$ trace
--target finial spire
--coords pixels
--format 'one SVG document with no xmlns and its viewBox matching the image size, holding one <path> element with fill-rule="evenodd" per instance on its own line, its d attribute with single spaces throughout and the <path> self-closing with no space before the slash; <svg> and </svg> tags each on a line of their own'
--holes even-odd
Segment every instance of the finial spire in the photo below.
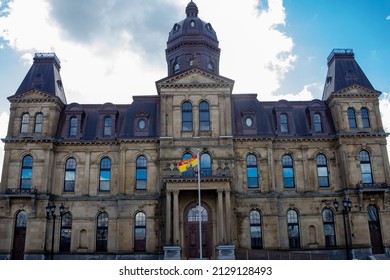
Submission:
<svg viewBox="0 0 390 280">
<path fill-rule="evenodd" d="M 197 17 L 198 15 L 198 8 L 196 4 L 191 0 L 188 4 L 186 8 L 186 13 L 187 17 Z"/>
</svg>

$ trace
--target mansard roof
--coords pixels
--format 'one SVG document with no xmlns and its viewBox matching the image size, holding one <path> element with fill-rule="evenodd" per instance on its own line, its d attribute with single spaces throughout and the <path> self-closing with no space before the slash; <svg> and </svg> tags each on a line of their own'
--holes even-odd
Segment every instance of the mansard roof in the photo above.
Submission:
<svg viewBox="0 0 390 280">
<path fill-rule="evenodd" d="M 310 137 L 317 138 L 327 138 L 335 136 L 335 131 L 331 113 L 328 107 L 324 102 L 319 100 L 303 101 L 288 101 L 284 100 L 276 101 L 259 101 L 256 94 L 234 94 L 232 97 L 232 113 L 233 135 L 237 137 L 246 136 L 259 137 L 299 138 L 304 137 L 310 139 Z M 280 133 L 278 130 L 278 119 L 281 113 L 287 114 L 289 119 L 289 133 Z M 322 132 L 313 133 L 312 113 L 320 113 L 322 116 Z M 251 130 L 246 129 L 244 119 L 246 115 L 251 116 L 254 120 L 255 127 Z"/>
<path fill-rule="evenodd" d="M 159 98 L 156 96 L 138 96 L 133 98 L 133 103 L 116 105 L 110 103 L 100 104 L 81 104 L 73 103 L 67 106 L 62 110 L 57 131 L 57 139 L 64 142 L 100 141 L 128 139 L 131 138 L 155 138 L 159 136 Z M 80 118 L 80 134 L 76 137 L 69 137 L 69 120 L 73 115 Z M 106 115 L 114 118 L 111 138 L 103 135 L 103 122 Z M 136 120 L 140 116 L 147 118 L 148 125 L 144 133 L 137 134 Z"/>
<path fill-rule="evenodd" d="M 10 97 L 11 98 L 24 93 L 32 89 L 36 89 L 42 92 L 54 97 L 58 97 L 62 102 L 62 103 L 67 104 L 64 90 L 60 74 L 60 61 L 54 53 L 36 53 L 34 57 L 33 64 L 19 87 L 16 92 L 15 95 Z"/>
<path fill-rule="evenodd" d="M 373 87 L 363 71 L 355 60 L 353 50 L 351 49 L 334 49 L 328 57 L 328 68 L 323 94 L 323 100 L 327 100 L 332 94 L 353 86 L 359 86 L 365 88 L 369 90 L 376 91 Z"/>
</svg>

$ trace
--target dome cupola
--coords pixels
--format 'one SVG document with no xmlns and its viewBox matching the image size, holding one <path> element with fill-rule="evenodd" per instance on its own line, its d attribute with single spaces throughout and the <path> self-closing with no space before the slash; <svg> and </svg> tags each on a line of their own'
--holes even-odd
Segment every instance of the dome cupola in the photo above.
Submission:
<svg viewBox="0 0 390 280">
<path fill-rule="evenodd" d="M 170 31 L 167 43 L 166 57 L 168 68 L 168 76 L 174 75 L 187 70 L 193 67 L 196 67 L 208 72 L 219 75 L 219 66 L 220 50 L 218 46 L 219 44 L 216 33 L 211 24 L 203 21 L 198 16 L 199 11 L 197 5 L 192 1 L 186 6 L 186 18 L 178 23 L 175 23 L 171 31 Z"/>
</svg>

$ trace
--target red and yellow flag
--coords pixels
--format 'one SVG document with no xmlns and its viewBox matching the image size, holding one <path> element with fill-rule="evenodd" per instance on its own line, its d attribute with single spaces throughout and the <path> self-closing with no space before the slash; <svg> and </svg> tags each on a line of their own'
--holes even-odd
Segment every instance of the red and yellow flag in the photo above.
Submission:
<svg viewBox="0 0 390 280">
<path fill-rule="evenodd" d="M 189 168 L 194 167 L 198 164 L 198 160 L 197 155 L 195 155 L 189 159 L 181 161 L 178 163 L 178 167 L 180 172 L 184 172 L 188 170 Z"/>
</svg>

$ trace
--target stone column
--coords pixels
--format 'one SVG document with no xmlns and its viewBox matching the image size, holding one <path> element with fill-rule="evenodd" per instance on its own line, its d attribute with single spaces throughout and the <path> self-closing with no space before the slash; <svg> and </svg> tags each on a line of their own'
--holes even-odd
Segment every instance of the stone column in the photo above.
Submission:
<svg viewBox="0 0 390 280">
<path fill-rule="evenodd" d="M 166 190 L 166 245 L 168 245 L 172 244 L 171 237 L 171 192 L 170 190 Z"/>
<path fill-rule="evenodd" d="M 179 201 L 178 197 L 179 193 L 179 190 L 175 190 L 174 192 L 173 190 L 173 240 L 174 238 L 173 243 L 174 245 L 178 245 L 180 244 L 179 237 Z"/>
<path fill-rule="evenodd" d="M 231 205 L 230 190 L 228 189 L 226 190 L 225 191 L 225 200 L 226 218 L 226 240 L 227 244 L 232 244 L 231 235 Z"/>
<path fill-rule="evenodd" d="M 223 244 L 224 242 L 224 224 L 223 205 L 223 191 L 222 189 L 218 189 L 217 191 L 218 195 L 218 215 L 217 224 L 218 238 L 218 242 L 219 244 Z"/>
</svg>

